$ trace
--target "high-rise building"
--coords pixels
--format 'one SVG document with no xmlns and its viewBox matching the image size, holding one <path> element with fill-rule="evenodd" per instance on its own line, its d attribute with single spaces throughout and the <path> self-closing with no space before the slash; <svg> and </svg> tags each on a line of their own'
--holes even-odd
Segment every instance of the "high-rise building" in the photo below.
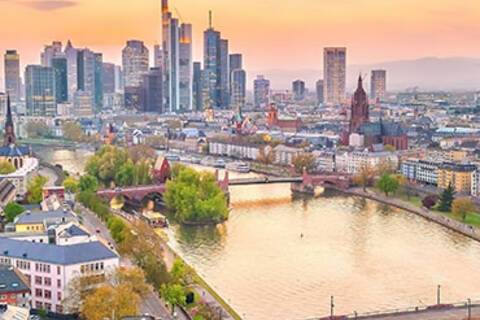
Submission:
<svg viewBox="0 0 480 320">
<path fill-rule="evenodd" d="M 193 76 L 192 44 L 192 24 L 182 24 L 180 27 L 179 50 L 179 109 L 171 110 L 175 112 L 184 111 L 191 111 L 193 107 L 193 86 L 192 82 Z"/>
<path fill-rule="evenodd" d="M 51 67 L 54 69 L 55 83 L 56 103 L 64 103 L 68 101 L 68 79 L 67 62 L 67 58 L 64 56 L 58 55 L 53 57 L 50 61 Z"/>
<path fill-rule="evenodd" d="M 241 110 L 245 106 L 246 98 L 246 74 L 245 70 L 241 69 L 234 69 L 231 75 L 231 106 L 237 110 Z"/>
<path fill-rule="evenodd" d="M 384 99 L 385 98 L 386 90 L 386 70 L 372 70 L 371 75 L 371 93 L 370 95 L 372 99 L 376 101 L 380 101 Z"/>
<path fill-rule="evenodd" d="M 119 92 L 124 90 L 123 73 L 121 66 L 116 65 L 115 68 L 115 91 L 118 92 Z"/>
<path fill-rule="evenodd" d="M 154 67 L 163 69 L 164 68 L 163 59 L 163 50 L 161 46 L 157 44 L 157 45 L 154 46 Z"/>
<path fill-rule="evenodd" d="M 103 101 L 102 75 L 103 59 L 101 54 L 95 53 L 88 49 L 77 49 L 77 91 L 83 91 L 84 95 L 82 99 L 87 95 L 92 98 L 92 104 L 99 110 L 101 109 Z"/>
<path fill-rule="evenodd" d="M 20 100 L 21 96 L 20 92 L 21 92 L 20 64 L 20 57 L 16 50 L 7 50 L 4 56 L 4 63 L 5 85 L 5 90 L 10 96 L 11 100 L 14 104 Z"/>
<path fill-rule="evenodd" d="M 52 67 L 52 59 L 57 56 L 62 55 L 62 42 L 58 41 L 54 41 L 51 45 L 45 45 L 44 50 L 41 54 L 41 65 L 47 67 Z"/>
<path fill-rule="evenodd" d="M 103 90 L 104 94 L 108 94 L 115 93 L 116 91 L 116 79 L 115 72 L 116 68 L 115 64 L 111 63 L 103 63 L 102 69 L 103 77 Z"/>
<path fill-rule="evenodd" d="M 316 82 L 316 91 L 317 105 L 323 104 L 324 102 L 324 83 L 323 79 L 321 79 Z"/>
<path fill-rule="evenodd" d="M 151 68 L 149 72 L 143 76 L 144 78 L 142 83 L 143 93 L 143 97 L 141 100 L 142 103 L 140 111 L 145 112 L 162 113 L 163 99 L 162 94 L 163 88 L 163 77 L 162 72 L 160 68 Z"/>
<path fill-rule="evenodd" d="M 103 106 L 103 95 L 104 97 L 103 90 L 103 54 L 99 53 L 95 53 L 94 74 L 95 89 L 94 92 L 94 100 L 97 111 L 101 110 Z"/>
<path fill-rule="evenodd" d="M 203 88 L 202 81 L 203 77 L 202 73 L 203 73 L 200 62 L 194 62 L 193 67 L 193 79 L 192 83 L 193 83 L 192 87 L 193 95 L 193 110 L 196 111 L 202 111 L 203 109 L 202 88 Z"/>
<path fill-rule="evenodd" d="M 90 92 L 86 92 L 82 90 L 78 90 L 75 92 L 74 99 L 74 112 L 75 116 L 80 117 L 91 117 L 94 113 L 94 106 L 93 104 L 94 98 Z"/>
<path fill-rule="evenodd" d="M 243 69 L 243 59 L 242 54 L 230 54 L 229 59 L 230 70 L 231 72 L 238 69 Z"/>
<path fill-rule="evenodd" d="M 229 106 L 230 94 L 230 80 L 228 40 L 221 39 L 221 33 L 215 30 L 212 25 L 212 17 L 210 11 L 209 28 L 204 31 L 204 78 L 203 82 L 204 88 L 204 107 L 219 108 L 226 108 Z"/>
<path fill-rule="evenodd" d="M 324 88 L 325 102 L 329 104 L 336 105 L 340 104 L 345 100 L 346 84 L 346 48 L 330 47 L 324 49 Z"/>
<path fill-rule="evenodd" d="M 55 73 L 53 68 L 36 65 L 30 65 L 26 67 L 25 75 L 26 105 L 27 115 L 32 116 L 42 116 L 53 117 L 57 115 L 56 104 L 55 79 Z"/>
<path fill-rule="evenodd" d="M 292 83 L 292 88 L 293 96 L 295 101 L 301 101 L 305 99 L 306 92 L 305 83 L 305 82 L 301 80 L 297 80 Z"/>
<path fill-rule="evenodd" d="M 260 107 L 264 108 L 265 107 L 269 104 L 270 86 L 270 81 L 267 79 L 262 75 L 258 75 L 256 79 L 254 81 L 254 103 L 256 108 Z"/>
<path fill-rule="evenodd" d="M 66 57 L 67 61 L 68 95 L 68 100 L 73 103 L 74 95 L 78 88 L 78 77 L 77 73 L 78 65 L 78 56 L 77 58 L 78 53 L 77 49 L 74 48 L 70 40 L 69 40 L 64 50 L 64 53 Z"/>
<path fill-rule="evenodd" d="M 142 85 L 141 84 L 143 77 L 149 70 L 149 51 L 142 41 L 134 40 L 128 40 L 126 46 L 122 52 L 122 62 L 124 77 L 124 82 L 125 86 L 134 86 L 138 87 Z"/>
</svg>

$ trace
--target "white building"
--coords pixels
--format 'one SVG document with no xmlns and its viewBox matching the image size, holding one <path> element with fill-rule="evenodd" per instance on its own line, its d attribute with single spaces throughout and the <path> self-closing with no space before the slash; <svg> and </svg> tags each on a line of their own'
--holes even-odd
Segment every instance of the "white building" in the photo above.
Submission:
<svg viewBox="0 0 480 320">
<path fill-rule="evenodd" d="M 10 174 L 4 175 L 0 175 L 0 180 L 6 179 L 10 181 L 14 185 L 16 189 L 17 196 L 21 198 L 25 197 L 27 190 L 29 180 L 35 175 L 39 167 L 39 163 L 38 159 L 34 158 L 26 158 L 22 160 L 24 165 L 14 172 Z"/>
<path fill-rule="evenodd" d="M 231 142 L 213 141 L 209 141 L 209 154 L 214 155 L 231 157 L 232 158 L 250 160 L 257 160 L 259 156 L 261 147 L 263 146 L 251 144 L 243 144 Z"/>
<path fill-rule="evenodd" d="M 105 275 L 119 267 L 119 256 L 100 242 L 96 241 L 63 246 L 2 238 L 0 238 L 0 264 L 14 266 L 27 277 L 30 283 L 32 295 L 32 307 L 64 314 L 65 310 L 62 301 L 67 295 L 70 282 L 75 278 L 89 275 Z"/>
<path fill-rule="evenodd" d="M 342 154 L 337 154 L 336 159 L 336 167 L 337 171 L 350 174 L 356 174 L 360 172 L 364 167 L 369 167 L 375 169 L 384 164 L 388 164 L 390 166 L 395 169 L 398 168 L 399 162 L 399 158 L 397 154 L 389 152 L 375 152 L 363 151 L 361 152 L 346 152 Z"/>
<path fill-rule="evenodd" d="M 401 173 L 409 180 L 431 185 L 437 185 L 438 181 L 438 170 L 442 162 L 429 161 L 416 159 L 409 159 L 401 163 L 400 168 Z"/>
</svg>

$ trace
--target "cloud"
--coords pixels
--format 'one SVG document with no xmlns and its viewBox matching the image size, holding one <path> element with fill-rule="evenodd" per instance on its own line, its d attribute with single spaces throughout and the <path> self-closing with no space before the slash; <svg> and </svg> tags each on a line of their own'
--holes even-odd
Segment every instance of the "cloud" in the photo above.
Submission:
<svg viewBox="0 0 480 320">
<path fill-rule="evenodd" d="M 78 4 L 77 0 L 31 0 L 27 1 L 17 0 L 0 0 L 0 1 L 14 3 L 30 7 L 30 8 L 41 11 L 52 11 L 66 8 L 74 6 Z"/>
</svg>

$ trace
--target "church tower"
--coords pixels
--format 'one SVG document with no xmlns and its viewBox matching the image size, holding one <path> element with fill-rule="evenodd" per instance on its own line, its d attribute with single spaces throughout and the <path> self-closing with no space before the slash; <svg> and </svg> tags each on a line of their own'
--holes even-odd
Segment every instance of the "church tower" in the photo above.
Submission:
<svg viewBox="0 0 480 320">
<path fill-rule="evenodd" d="M 368 98 L 366 93 L 363 87 L 362 78 L 363 77 L 359 76 L 357 88 L 352 99 L 351 110 L 351 116 L 349 132 L 351 134 L 357 132 L 361 126 L 365 123 L 369 122 L 369 107 Z"/>
<path fill-rule="evenodd" d="M 7 104 L 6 119 L 5 123 L 4 142 L 4 146 L 9 146 L 15 144 L 16 140 L 16 136 L 15 136 L 13 119 L 11 109 L 10 97 L 8 94 L 7 99 Z"/>
</svg>

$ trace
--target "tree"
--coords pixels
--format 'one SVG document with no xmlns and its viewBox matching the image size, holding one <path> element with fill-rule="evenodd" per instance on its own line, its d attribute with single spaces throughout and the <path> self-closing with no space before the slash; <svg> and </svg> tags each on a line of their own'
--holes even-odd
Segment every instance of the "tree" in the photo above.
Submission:
<svg viewBox="0 0 480 320">
<path fill-rule="evenodd" d="M 116 185 L 121 186 L 132 186 L 134 182 L 135 176 L 135 166 L 132 160 L 128 160 L 127 162 L 120 167 L 115 177 L 115 181 Z"/>
<path fill-rule="evenodd" d="M 79 181 L 73 177 L 69 176 L 68 176 L 64 181 L 63 185 L 66 191 L 72 193 L 76 193 L 79 189 Z"/>
<path fill-rule="evenodd" d="M 121 319 L 127 316 L 136 315 L 139 309 L 140 298 L 131 285 L 125 284 L 121 284 L 121 285 L 114 287 L 110 285 L 103 285 L 93 291 L 93 293 L 87 296 L 82 306 L 81 311 L 86 320 L 103 320 L 107 318 L 114 319 Z"/>
<path fill-rule="evenodd" d="M 48 180 L 47 178 L 40 175 L 38 175 L 35 177 L 28 183 L 27 188 L 27 201 L 31 204 L 39 204 L 43 199 L 43 188 L 47 182 Z"/>
<path fill-rule="evenodd" d="M 303 173 L 304 168 L 307 172 L 312 172 L 316 167 L 316 160 L 314 155 L 310 153 L 305 153 L 301 154 L 295 155 L 292 161 L 293 164 L 297 173 Z"/>
<path fill-rule="evenodd" d="M 156 154 L 155 150 L 151 147 L 145 144 L 141 144 L 128 148 L 128 152 L 130 159 L 134 162 L 132 163 L 137 163 L 146 160 L 152 160 L 156 159 Z"/>
<path fill-rule="evenodd" d="M 265 165 L 270 165 L 274 163 L 276 158 L 274 149 L 273 148 L 269 146 L 265 146 L 265 147 L 259 149 L 259 154 L 256 160 Z"/>
<path fill-rule="evenodd" d="M 5 206 L 4 211 L 7 222 L 13 222 L 16 217 L 21 214 L 25 211 L 25 208 L 19 204 L 15 202 L 10 202 Z"/>
<path fill-rule="evenodd" d="M 358 173 L 358 174 L 353 177 L 353 180 L 356 185 L 361 186 L 363 187 L 363 191 L 367 191 L 366 190 L 367 187 L 372 185 L 375 177 L 375 172 L 372 167 L 368 165 L 363 165 Z"/>
<path fill-rule="evenodd" d="M 110 283 L 115 287 L 122 285 L 128 285 L 132 287 L 135 293 L 139 295 L 139 297 L 143 298 L 149 294 L 150 290 L 150 286 L 146 283 L 145 274 L 143 270 L 137 267 L 130 267 L 128 268 L 124 267 L 120 267 L 113 273 L 109 280 Z"/>
<path fill-rule="evenodd" d="M 12 173 L 16 171 L 16 169 L 14 165 L 10 162 L 5 160 L 1 160 L 0 163 L 0 174 L 3 175 L 7 175 Z"/>
<path fill-rule="evenodd" d="M 389 160 L 382 160 L 377 166 L 377 175 L 380 176 L 384 175 L 385 174 L 390 174 L 394 173 L 396 168 L 395 167 L 393 163 Z"/>
<path fill-rule="evenodd" d="M 190 168 L 184 167 L 179 169 L 179 173 L 174 175 L 173 179 L 167 182 L 164 197 L 166 206 L 174 215 L 177 220 L 182 223 L 217 223 L 222 222 L 228 218 L 228 207 L 226 198 L 223 192 L 218 185 L 214 175 L 211 173 L 204 172 L 200 173 Z"/>
<path fill-rule="evenodd" d="M 468 214 L 475 211 L 476 210 L 476 206 L 475 205 L 470 198 L 466 197 L 462 197 L 462 198 L 455 199 L 452 204 L 452 213 L 456 216 L 460 218 L 464 223 Z"/>
<path fill-rule="evenodd" d="M 151 172 L 152 168 L 152 162 L 148 160 L 144 160 L 137 163 L 134 168 L 134 176 L 133 185 L 147 185 L 151 184 L 152 180 L 152 176 Z"/>
<path fill-rule="evenodd" d="M 384 192 L 387 197 L 390 196 L 388 195 L 397 191 L 399 187 L 399 183 L 397 179 L 389 174 L 385 173 L 381 177 L 377 183 L 377 187 L 383 192 Z"/>
<path fill-rule="evenodd" d="M 121 243 L 124 241 L 125 237 L 125 232 L 128 230 L 126 225 L 123 220 L 117 217 L 113 217 L 109 219 L 108 223 L 108 227 L 112 236 L 112 237 L 117 243 Z"/>
<path fill-rule="evenodd" d="M 82 142 L 85 141 L 85 136 L 84 132 L 82 128 L 78 123 L 70 121 L 64 123 L 62 127 L 63 131 L 63 135 L 65 139 L 78 142 Z"/>
<path fill-rule="evenodd" d="M 161 136 L 151 135 L 153 136 L 147 136 L 146 139 L 146 145 L 150 146 L 151 147 L 161 149 L 159 148 L 164 148 L 167 144 L 167 140 L 165 137 Z"/>
<path fill-rule="evenodd" d="M 26 128 L 27 135 L 29 138 L 50 137 L 51 133 L 50 129 L 45 122 L 41 121 L 31 121 L 27 123 Z"/>
<path fill-rule="evenodd" d="M 428 195 L 430 196 L 426 196 L 422 201 L 422 205 L 426 208 L 430 210 L 437 204 L 438 200 L 438 196 L 436 195 Z"/>
<path fill-rule="evenodd" d="M 456 192 L 451 184 L 449 184 L 449 186 L 444 190 L 440 196 L 439 202 L 438 209 L 443 212 L 450 212 L 452 208 L 453 200 L 454 202 Z"/>
<path fill-rule="evenodd" d="M 178 257 L 174 262 L 172 267 L 170 271 L 170 274 L 174 283 L 177 283 L 186 286 L 190 285 L 192 283 L 193 275 L 193 270 L 180 259 Z"/>
<path fill-rule="evenodd" d="M 82 192 L 96 192 L 98 188 L 98 183 L 97 179 L 93 176 L 89 175 L 85 175 L 80 178 L 78 185 L 78 189 Z"/>
<path fill-rule="evenodd" d="M 129 159 L 128 153 L 126 149 L 120 148 L 113 146 L 108 145 L 102 147 L 96 154 L 89 159 L 86 166 L 86 172 L 92 176 L 97 178 L 97 180 L 107 187 L 110 187 L 112 183 L 116 182 L 115 178 L 120 169 Z"/>
<path fill-rule="evenodd" d="M 186 304 L 186 294 L 184 289 L 182 285 L 176 284 L 163 284 L 160 290 L 161 297 L 162 296 L 167 303 L 172 307 L 172 315 L 174 312 L 175 306 L 185 306 Z"/>
</svg>

